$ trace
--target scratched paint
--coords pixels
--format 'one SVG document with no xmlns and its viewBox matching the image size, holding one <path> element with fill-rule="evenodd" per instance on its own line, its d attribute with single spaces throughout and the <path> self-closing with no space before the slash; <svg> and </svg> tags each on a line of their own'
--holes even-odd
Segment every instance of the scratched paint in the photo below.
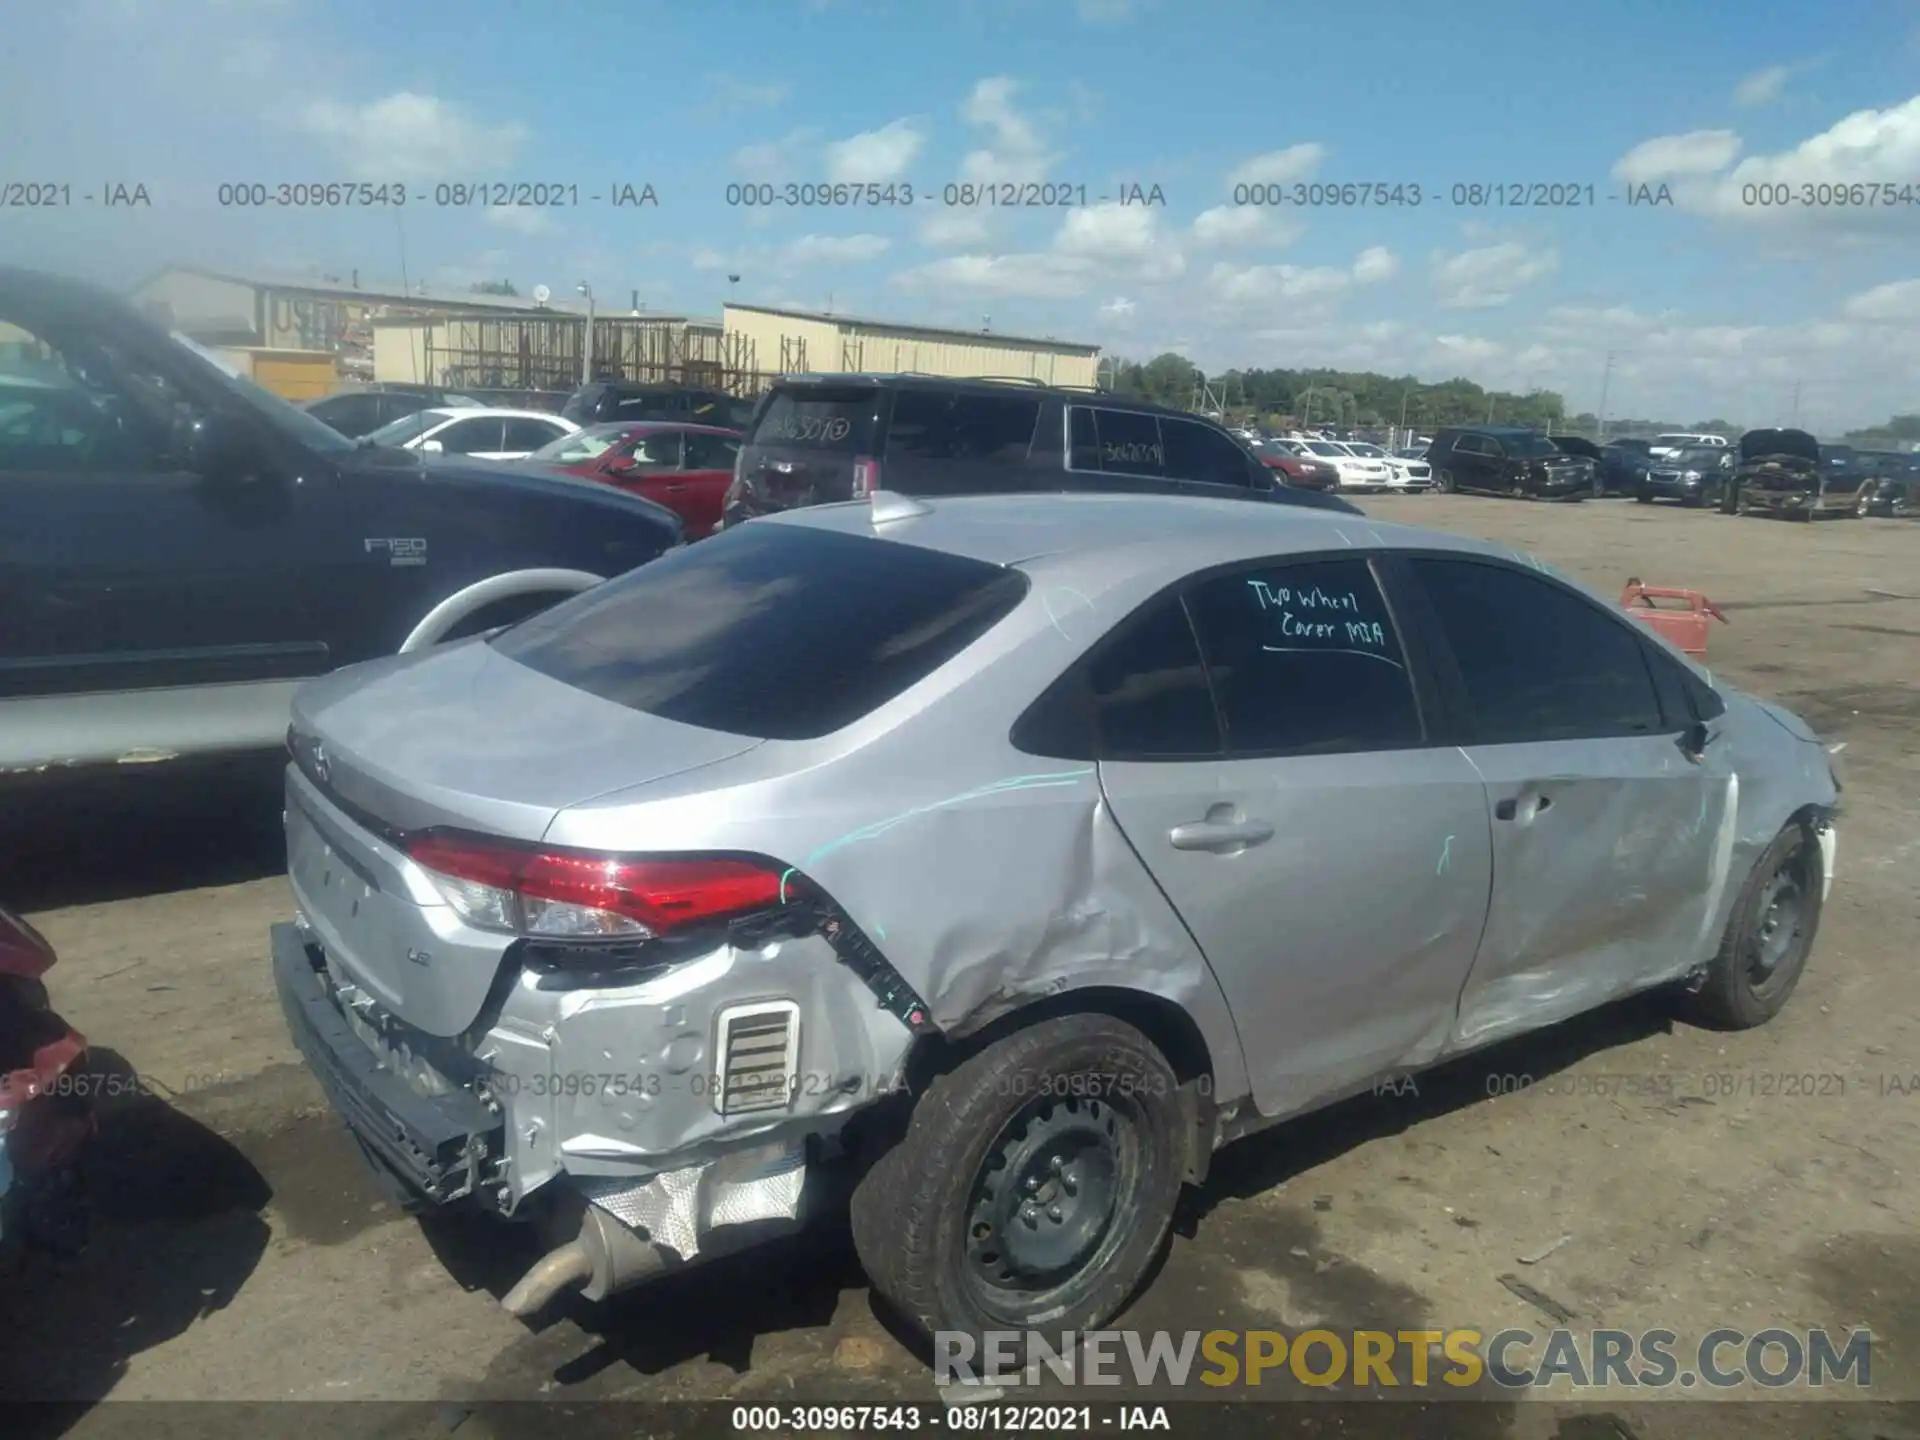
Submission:
<svg viewBox="0 0 1920 1440">
<path fill-rule="evenodd" d="M 915 818 L 973 800 L 1034 789 L 1071 787 L 1096 774 L 1092 766 L 1061 772 L 1043 772 L 1006 778 L 926 805 L 918 806 L 883 820 L 851 831 L 819 847 L 806 856 L 799 869 L 810 867 L 829 854 L 848 845 L 876 838 Z"/>
<path fill-rule="evenodd" d="M 1043 593 L 1042 604 L 1055 630 L 1069 642 L 1078 643 L 1087 637 L 1096 619 L 1094 605 L 1083 593 L 1069 586 L 1055 586 Z"/>
<path fill-rule="evenodd" d="M 1450 833 L 1445 839 L 1436 867 L 1435 875 L 1445 874 L 1449 869 L 1450 863 L 1451 847 L 1456 837 Z"/>
</svg>

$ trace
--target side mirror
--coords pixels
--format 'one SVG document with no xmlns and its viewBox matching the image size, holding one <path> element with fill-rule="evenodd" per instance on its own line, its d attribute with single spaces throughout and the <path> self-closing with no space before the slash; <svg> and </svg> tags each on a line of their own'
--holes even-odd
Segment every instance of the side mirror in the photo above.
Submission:
<svg viewBox="0 0 1920 1440">
<path fill-rule="evenodd" d="M 1684 754 L 1691 760 L 1697 761 L 1705 752 L 1713 736 L 1705 722 L 1696 721 L 1688 726 L 1682 734 L 1680 742 Z"/>
<path fill-rule="evenodd" d="M 199 414 L 186 419 L 181 449 L 187 469 L 205 479 L 217 483 L 233 483 L 256 478 L 258 456 L 248 428 L 225 415 Z"/>
<path fill-rule="evenodd" d="M 444 453 L 444 444 L 438 440 L 428 440 L 423 442 L 419 448 L 425 452 L 437 454 Z"/>
</svg>

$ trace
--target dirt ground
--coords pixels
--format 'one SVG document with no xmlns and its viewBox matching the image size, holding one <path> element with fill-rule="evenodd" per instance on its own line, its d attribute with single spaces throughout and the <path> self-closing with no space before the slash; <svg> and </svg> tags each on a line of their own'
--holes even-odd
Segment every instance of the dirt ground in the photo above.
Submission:
<svg viewBox="0 0 1920 1440">
<path fill-rule="evenodd" d="M 1150 1328 L 1553 1328 L 1556 1308 L 1576 1327 L 1873 1330 L 1872 1398 L 1920 1398 L 1920 1148 L 1920 757 L 1920 524 L 1875 520 L 1800 525 L 1606 501 L 1562 508 L 1471 497 L 1393 497 L 1364 503 L 1375 515 L 1496 537 L 1607 590 L 1629 576 L 1704 589 L 1732 619 L 1713 630 L 1709 663 L 1747 689 L 1785 701 L 1839 745 L 1845 791 L 1836 882 L 1812 965 L 1785 1015 L 1765 1029 L 1730 1037 L 1674 1024 L 1664 1003 L 1628 1003 L 1416 1082 L 1419 1092 L 1369 1097 L 1233 1147 L 1186 1209 L 1164 1267 L 1121 1325 Z M 385 1205 L 286 1039 L 266 964 L 267 925 L 289 915 L 273 774 L 237 772 L 214 780 L 142 775 L 112 791 L 87 786 L 12 808 L 0 837 L 0 900 L 27 912 L 60 950 L 54 996 L 123 1093 L 107 1104 L 91 1182 L 100 1215 L 93 1248 L 63 1273 L 38 1264 L 0 1284 L 0 1396 L 72 1400 L 427 1400 L 443 1433 L 483 1400 L 932 1398 L 931 1371 L 876 1316 L 841 1225 L 529 1328 L 496 1304 L 532 1255 L 486 1224 L 418 1223 Z M 1640 1396 L 1602 1420 L 1503 1395 L 1419 1411 L 1379 1406 L 1351 1415 L 1287 1406 L 1298 1433 L 1473 1436 L 1920 1433 L 1851 1425 L 1811 1409 L 1682 1405 Z M 108 1434 L 122 1406 L 79 1405 L 57 1423 L 75 1437 Z M 1504 1074 L 1534 1077 L 1523 1093 L 1490 1096 Z M 464 1435 L 511 1428 L 482 1408 Z M 1262 1406 L 1261 1433 L 1280 1428 L 1278 1407 Z M 1658 1093 L 1608 1077 L 1654 1077 Z"/>
</svg>

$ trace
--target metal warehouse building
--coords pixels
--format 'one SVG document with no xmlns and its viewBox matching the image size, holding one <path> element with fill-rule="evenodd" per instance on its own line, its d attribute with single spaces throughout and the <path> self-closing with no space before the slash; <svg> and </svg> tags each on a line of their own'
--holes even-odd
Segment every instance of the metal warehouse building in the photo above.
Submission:
<svg viewBox="0 0 1920 1440">
<path fill-rule="evenodd" d="M 1076 387 L 1095 388 L 1100 347 L 1055 339 L 937 328 L 823 312 L 728 303 L 723 308 L 723 327 L 730 341 L 737 336 L 748 343 L 760 370 L 780 373 L 829 372 L 916 372 L 954 377 L 1017 377 Z"/>
</svg>

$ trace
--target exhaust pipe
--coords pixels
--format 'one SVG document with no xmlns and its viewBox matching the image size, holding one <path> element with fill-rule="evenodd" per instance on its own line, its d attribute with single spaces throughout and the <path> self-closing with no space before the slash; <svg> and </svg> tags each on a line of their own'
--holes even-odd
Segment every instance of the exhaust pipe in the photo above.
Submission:
<svg viewBox="0 0 1920 1440">
<path fill-rule="evenodd" d="M 651 1279 L 668 1267 L 669 1254 L 601 1208 L 590 1204 L 585 1208 L 578 1236 L 556 1248 L 532 1266 L 523 1278 L 502 1298 L 502 1308 L 519 1319 L 529 1319 L 540 1312 L 565 1290 L 580 1287 L 583 1297 L 596 1302 Z"/>
</svg>

